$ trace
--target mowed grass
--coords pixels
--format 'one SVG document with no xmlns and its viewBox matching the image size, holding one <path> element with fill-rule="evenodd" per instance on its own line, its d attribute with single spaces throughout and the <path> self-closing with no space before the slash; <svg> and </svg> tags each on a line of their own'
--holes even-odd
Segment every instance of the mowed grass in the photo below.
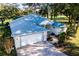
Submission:
<svg viewBox="0 0 79 59">
<path fill-rule="evenodd" d="M 10 22 L 14 19 L 6 19 L 4 22 L 4 24 L 8 22 Z M 0 23 L 1 25 L 1 21 Z"/>
<path fill-rule="evenodd" d="M 49 15 L 49 19 L 51 20 L 55 20 L 55 21 L 64 23 L 65 22 L 69 22 L 68 17 L 67 17 L 63 15 L 59 15 L 54 18 L 54 16 L 52 16 L 52 19 L 51 18 Z"/>
<path fill-rule="evenodd" d="M 75 37 L 71 37 L 69 38 L 72 39 L 67 41 L 70 42 L 70 43 L 75 45 L 75 46 L 79 47 L 79 28 L 78 26 L 77 33 L 76 32 Z M 67 17 L 63 15 L 60 15 L 56 17 L 55 21 L 64 23 L 65 22 L 69 22 L 68 18 Z"/>
<path fill-rule="evenodd" d="M 67 40 L 67 45 L 71 47 L 67 47 L 62 50 L 62 52 L 66 53 L 67 55 L 74 56 L 79 56 L 79 26 L 75 35 L 75 37 L 69 37 L 71 38 Z M 70 21 L 66 18 L 68 17 L 62 17 L 58 16 L 56 19 L 57 22 L 63 22 L 61 23 L 68 22 Z"/>
<path fill-rule="evenodd" d="M 73 56 L 79 56 L 79 28 L 78 26 L 77 33 L 76 32 L 75 37 L 70 37 L 70 40 L 66 41 L 69 43 L 66 44 L 71 46 L 67 48 L 66 48 L 63 50 L 62 51 L 68 55 Z"/>
<path fill-rule="evenodd" d="M 78 26 L 77 33 L 76 32 L 75 37 L 71 37 L 70 39 L 72 40 L 69 40 L 69 42 L 75 44 L 75 46 L 79 47 L 79 28 Z"/>
<path fill-rule="evenodd" d="M 4 21 L 4 25 L 6 22 L 11 22 L 13 20 L 11 19 L 7 19 Z"/>
</svg>

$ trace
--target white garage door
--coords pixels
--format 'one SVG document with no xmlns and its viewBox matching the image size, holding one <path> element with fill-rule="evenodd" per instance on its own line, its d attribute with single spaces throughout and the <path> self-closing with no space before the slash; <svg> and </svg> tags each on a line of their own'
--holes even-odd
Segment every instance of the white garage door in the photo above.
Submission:
<svg viewBox="0 0 79 59">
<path fill-rule="evenodd" d="M 21 46 L 24 46 L 28 44 L 32 44 L 40 41 L 43 41 L 43 33 L 39 33 L 37 34 L 33 34 L 26 36 L 22 36 L 21 39 Z"/>
</svg>

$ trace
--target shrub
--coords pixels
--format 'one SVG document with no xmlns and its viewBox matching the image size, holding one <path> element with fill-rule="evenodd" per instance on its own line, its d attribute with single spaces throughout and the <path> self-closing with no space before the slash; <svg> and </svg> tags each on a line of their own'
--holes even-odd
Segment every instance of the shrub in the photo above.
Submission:
<svg viewBox="0 0 79 59">
<path fill-rule="evenodd" d="M 65 33 L 61 33 L 58 38 L 59 40 L 58 44 L 61 45 L 63 45 L 65 43 L 66 35 Z"/>
</svg>

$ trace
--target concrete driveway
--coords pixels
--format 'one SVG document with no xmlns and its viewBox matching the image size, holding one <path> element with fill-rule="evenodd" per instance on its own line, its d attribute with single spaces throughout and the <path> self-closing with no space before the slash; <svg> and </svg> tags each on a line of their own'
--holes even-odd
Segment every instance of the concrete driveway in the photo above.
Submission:
<svg viewBox="0 0 79 59">
<path fill-rule="evenodd" d="M 50 43 L 46 41 L 44 42 L 38 42 L 34 44 L 30 45 L 27 45 L 18 49 L 17 50 L 17 55 L 20 56 L 67 56 L 67 55 L 57 50 L 58 49 L 53 46 L 55 45 L 50 44 Z"/>
</svg>

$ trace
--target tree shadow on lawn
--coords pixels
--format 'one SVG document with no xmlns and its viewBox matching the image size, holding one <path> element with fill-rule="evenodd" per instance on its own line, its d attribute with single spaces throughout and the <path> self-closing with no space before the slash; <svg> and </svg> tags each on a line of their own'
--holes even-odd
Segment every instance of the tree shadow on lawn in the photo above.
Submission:
<svg viewBox="0 0 79 59">
<path fill-rule="evenodd" d="M 63 50 L 61 51 L 70 56 L 79 56 L 79 47 L 78 47 L 74 44 L 69 42 L 65 43 L 67 44 Z"/>
</svg>

